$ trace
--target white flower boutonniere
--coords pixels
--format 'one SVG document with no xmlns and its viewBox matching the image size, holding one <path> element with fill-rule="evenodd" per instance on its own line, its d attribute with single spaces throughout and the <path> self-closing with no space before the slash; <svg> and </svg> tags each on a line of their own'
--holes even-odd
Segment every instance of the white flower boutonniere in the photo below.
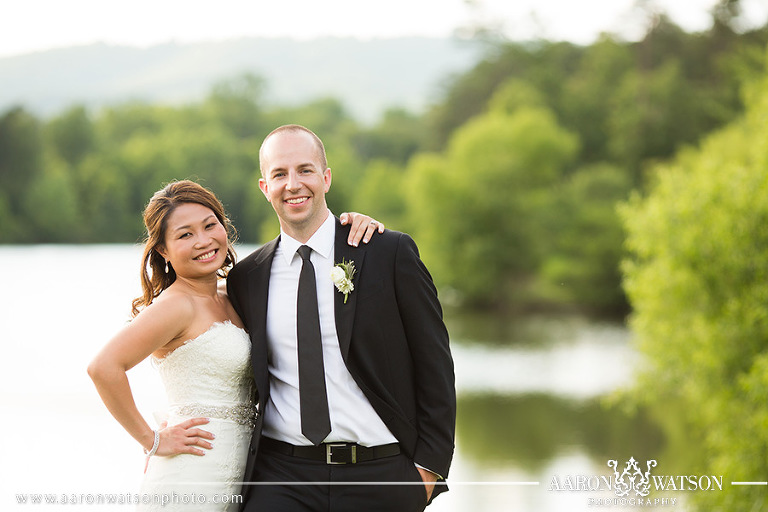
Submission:
<svg viewBox="0 0 768 512">
<path fill-rule="evenodd" d="M 348 296 L 354 289 L 353 278 L 356 271 L 353 261 L 347 262 L 342 259 L 342 262 L 335 265 L 331 270 L 331 278 L 338 291 L 344 294 L 344 303 L 346 304 Z"/>
</svg>

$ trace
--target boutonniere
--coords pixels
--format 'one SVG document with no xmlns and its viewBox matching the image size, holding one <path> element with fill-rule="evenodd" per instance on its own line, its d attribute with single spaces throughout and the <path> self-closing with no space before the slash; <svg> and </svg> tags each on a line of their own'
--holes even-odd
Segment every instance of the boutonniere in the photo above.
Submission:
<svg viewBox="0 0 768 512">
<path fill-rule="evenodd" d="M 344 294 L 344 303 L 346 304 L 348 296 L 354 289 L 353 278 L 356 271 L 353 260 L 349 262 L 342 260 L 342 262 L 335 265 L 331 271 L 331 278 L 338 291 Z"/>
</svg>

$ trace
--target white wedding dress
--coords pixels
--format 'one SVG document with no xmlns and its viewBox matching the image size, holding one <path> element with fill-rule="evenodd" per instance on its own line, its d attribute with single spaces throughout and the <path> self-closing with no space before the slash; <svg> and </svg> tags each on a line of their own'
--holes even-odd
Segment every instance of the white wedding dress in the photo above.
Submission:
<svg viewBox="0 0 768 512">
<path fill-rule="evenodd" d="M 247 453 L 256 415 L 253 399 L 253 384 L 250 359 L 250 339 L 245 331 L 229 322 L 213 324 L 207 331 L 176 349 L 164 358 L 154 360 L 165 387 L 169 404 L 167 423 L 173 425 L 194 417 L 208 417 L 210 422 L 199 427 L 214 434 L 213 447 L 202 456 L 184 454 L 168 457 L 151 457 L 140 491 L 138 511 L 237 511 L 239 504 L 239 498 Z"/>
</svg>

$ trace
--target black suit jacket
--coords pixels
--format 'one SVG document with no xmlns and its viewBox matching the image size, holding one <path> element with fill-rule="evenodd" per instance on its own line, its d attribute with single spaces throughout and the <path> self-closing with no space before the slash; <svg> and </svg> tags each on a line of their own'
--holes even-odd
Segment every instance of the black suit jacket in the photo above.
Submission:
<svg viewBox="0 0 768 512">
<path fill-rule="evenodd" d="M 454 449 L 456 404 L 453 363 L 449 348 L 448 334 L 442 319 L 442 310 L 430 275 L 420 259 L 416 245 L 407 234 L 391 231 L 374 235 L 369 243 L 356 248 L 347 245 L 348 227 L 343 227 L 337 218 L 334 262 L 353 261 L 357 271 L 353 279 L 354 287 L 345 305 L 343 293 L 335 292 L 335 320 L 342 356 L 348 370 L 375 410 L 399 442 L 405 453 L 417 463 L 447 478 Z M 269 395 L 266 324 L 269 283 L 274 252 L 279 242 L 279 237 L 260 248 L 236 265 L 229 274 L 227 283 L 230 300 L 249 331 L 252 343 L 252 361 L 255 382 L 259 393 L 259 410 L 264 411 Z M 260 420 L 254 432 L 244 481 L 251 481 L 261 425 Z M 436 486 L 435 493 L 445 490 L 445 486 Z"/>
</svg>

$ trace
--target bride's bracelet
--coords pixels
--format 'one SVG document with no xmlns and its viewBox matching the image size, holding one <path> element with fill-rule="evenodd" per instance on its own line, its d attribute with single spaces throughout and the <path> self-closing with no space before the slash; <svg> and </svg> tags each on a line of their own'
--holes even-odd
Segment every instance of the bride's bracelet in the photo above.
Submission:
<svg viewBox="0 0 768 512">
<path fill-rule="evenodd" d="M 144 453 L 149 457 L 154 456 L 157 451 L 159 444 L 160 439 L 159 430 L 153 430 L 154 436 L 154 440 L 152 448 L 148 451 L 144 448 Z"/>
</svg>

